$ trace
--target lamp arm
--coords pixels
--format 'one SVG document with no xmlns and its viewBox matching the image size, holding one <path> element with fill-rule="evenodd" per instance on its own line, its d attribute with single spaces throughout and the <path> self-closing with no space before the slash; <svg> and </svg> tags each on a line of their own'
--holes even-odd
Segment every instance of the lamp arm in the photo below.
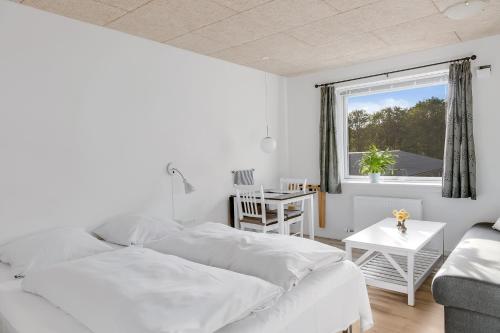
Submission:
<svg viewBox="0 0 500 333">
<path fill-rule="evenodd" d="M 172 168 L 171 171 L 172 169 L 172 173 L 178 173 L 184 182 L 185 180 L 186 182 L 186 179 L 180 170 L 176 168 Z"/>
</svg>

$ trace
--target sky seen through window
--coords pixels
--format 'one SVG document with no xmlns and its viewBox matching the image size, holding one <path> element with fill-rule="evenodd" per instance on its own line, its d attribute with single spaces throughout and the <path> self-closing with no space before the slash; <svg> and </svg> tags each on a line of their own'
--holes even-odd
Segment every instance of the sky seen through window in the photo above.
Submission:
<svg viewBox="0 0 500 333">
<path fill-rule="evenodd" d="M 387 92 L 356 96 L 350 96 L 348 99 L 348 112 L 355 110 L 364 110 L 369 113 L 373 113 L 387 107 L 391 107 L 398 106 L 404 108 L 408 108 L 414 106 L 417 102 L 428 99 L 432 97 L 436 97 L 442 99 L 446 99 L 447 88 L 447 84 L 440 84 L 431 86 Z"/>
</svg>

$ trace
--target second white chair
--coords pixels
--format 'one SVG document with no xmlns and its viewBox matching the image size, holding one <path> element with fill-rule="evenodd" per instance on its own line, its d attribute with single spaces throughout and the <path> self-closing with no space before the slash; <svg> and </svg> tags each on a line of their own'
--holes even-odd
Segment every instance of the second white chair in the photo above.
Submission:
<svg viewBox="0 0 500 333">
<path fill-rule="evenodd" d="M 292 235 L 298 235 L 303 238 L 304 222 L 304 213 L 305 203 L 303 199 L 301 201 L 290 205 L 284 210 L 284 214 L 287 222 L 285 224 L 285 232 L 290 235 L 290 230 L 292 225 L 298 223 L 299 225 L 299 231 Z M 307 192 L 307 179 L 293 178 L 280 178 L 280 191 L 298 191 Z"/>
</svg>

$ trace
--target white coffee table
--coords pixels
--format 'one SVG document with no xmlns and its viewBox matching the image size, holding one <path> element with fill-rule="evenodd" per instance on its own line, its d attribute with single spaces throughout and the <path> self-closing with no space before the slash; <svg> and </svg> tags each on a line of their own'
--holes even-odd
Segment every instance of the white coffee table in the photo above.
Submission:
<svg viewBox="0 0 500 333">
<path fill-rule="evenodd" d="M 407 230 L 406 234 L 399 232 L 394 218 L 387 218 L 367 228 L 344 239 L 348 259 L 352 260 L 352 248 L 368 250 L 354 262 L 359 265 L 364 274 L 367 284 L 376 287 L 408 294 L 408 305 L 413 306 L 415 302 L 415 292 L 425 280 L 431 272 L 438 260 L 444 256 L 444 230 L 446 223 L 415 220 L 406 220 Z M 423 248 L 438 234 L 442 235 L 443 242 L 441 251 L 427 249 Z"/>
</svg>

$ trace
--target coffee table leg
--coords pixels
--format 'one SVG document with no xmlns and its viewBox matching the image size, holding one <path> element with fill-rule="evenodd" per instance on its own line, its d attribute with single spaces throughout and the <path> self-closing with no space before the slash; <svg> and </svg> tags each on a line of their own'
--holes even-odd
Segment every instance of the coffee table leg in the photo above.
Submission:
<svg viewBox="0 0 500 333">
<path fill-rule="evenodd" d="M 346 243 L 345 248 L 346 255 L 346 259 L 352 261 L 352 248 L 350 244 Z"/>
<path fill-rule="evenodd" d="M 414 254 L 408 254 L 407 261 L 407 273 L 408 279 L 407 283 L 408 283 L 407 287 L 408 295 L 408 305 L 413 306 L 415 305 L 415 300 L 414 279 Z"/>
</svg>

